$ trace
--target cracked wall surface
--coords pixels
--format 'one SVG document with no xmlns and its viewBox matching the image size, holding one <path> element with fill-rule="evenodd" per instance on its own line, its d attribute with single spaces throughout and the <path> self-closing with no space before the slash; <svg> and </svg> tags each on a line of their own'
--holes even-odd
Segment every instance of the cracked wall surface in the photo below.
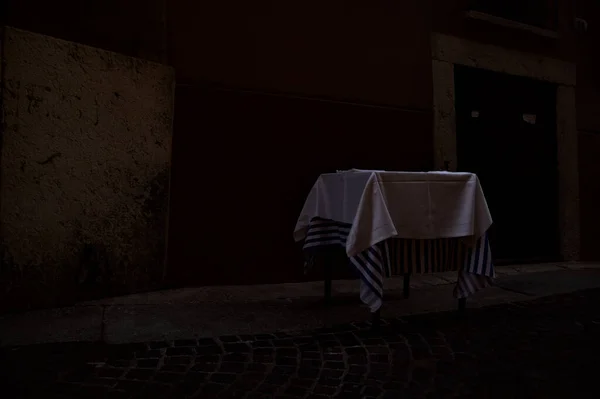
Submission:
<svg viewBox="0 0 600 399">
<path fill-rule="evenodd" d="M 78 299 L 139 291 L 155 287 L 162 278 L 165 258 L 174 84 L 173 70 L 165 66 L 17 29 L 7 28 L 4 43 L 3 99 L 4 127 L 0 165 L 0 282 L 1 294 L 14 300 L 10 306 L 50 306 Z"/>
</svg>

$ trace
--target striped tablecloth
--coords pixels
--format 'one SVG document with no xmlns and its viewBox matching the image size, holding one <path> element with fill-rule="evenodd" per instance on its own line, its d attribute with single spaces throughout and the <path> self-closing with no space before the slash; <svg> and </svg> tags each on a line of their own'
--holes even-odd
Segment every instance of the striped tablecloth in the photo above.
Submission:
<svg viewBox="0 0 600 399">
<path fill-rule="evenodd" d="M 479 290 L 492 284 L 495 274 L 487 232 L 470 247 L 458 238 L 420 239 L 389 238 L 351 257 L 349 262 L 356 268 L 361 280 L 360 299 L 374 312 L 378 310 L 382 304 L 385 277 L 413 273 L 431 273 L 449 271 L 458 271 L 458 279 L 453 293 L 456 298 L 465 298 Z M 310 222 L 304 242 L 303 249 L 310 258 L 317 249 L 329 246 L 340 246 L 345 248 L 347 238 L 352 226 L 351 224 L 315 217 Z"/>
</svg>

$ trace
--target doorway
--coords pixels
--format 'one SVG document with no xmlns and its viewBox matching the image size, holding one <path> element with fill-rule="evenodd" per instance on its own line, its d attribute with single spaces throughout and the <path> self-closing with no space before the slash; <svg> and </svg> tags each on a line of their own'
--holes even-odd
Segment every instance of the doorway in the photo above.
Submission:
<svg viewBox="0 0 600 399">
<path fill-rule="evenodd" d="M 558 261 L 560 257 L 559 235 L 558 172 L 556 133 L 556 85 L 542 81 L 469 67 L 454 65 L 456 122 L 457 170 L 476 173 L 480 179 L 494 223 L 490 232 L 490 239 L 496 264 Z"/>
</svg>

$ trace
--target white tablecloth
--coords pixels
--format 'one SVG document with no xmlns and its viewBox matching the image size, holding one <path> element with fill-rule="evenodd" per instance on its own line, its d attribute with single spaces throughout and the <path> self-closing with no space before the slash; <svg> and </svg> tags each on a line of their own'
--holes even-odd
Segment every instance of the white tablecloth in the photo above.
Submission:
<svg viewBox="0 0 600 399">
<path fill-rule="evenodd" d="M 491 284 L 495 274 L 486 232 L 493 223 L 477 175 L 468 173 L 432 172 L 351 171 L 320 175 L 310 192 L 294 230 L 295 241 L 304 240 L 304 250 L 331 245 L 342 245 L 361 277 L 361 299 L 375 312 L 382 304 L 384 277 L 391 275 L 391 270 L 402 263 L 402 267 L 414 270 L 441 271 L 449 268 L 460 271 L 455 291 L 455 297 L 463 298 Z M 412 260 L 407 263 L 407 253 Z M 405 249 L 395 250 L 399 245 Z"/>
<path fill-rule="evenodd" d="M 483 235 L 493 223 L 478 177 L 472 173 L 350 171 L 338 173 L 323 174 L 317 180 L 307 198 L 294 230 L 294 238 L 298 241 L 304 239 L 311 220 L 316 217 L 352 224 L 346 243 L 346 253 L 351 257 L 384 240 L 392 237 L 424 239 L 463 237 L 475 240 Z"/>
</svg>

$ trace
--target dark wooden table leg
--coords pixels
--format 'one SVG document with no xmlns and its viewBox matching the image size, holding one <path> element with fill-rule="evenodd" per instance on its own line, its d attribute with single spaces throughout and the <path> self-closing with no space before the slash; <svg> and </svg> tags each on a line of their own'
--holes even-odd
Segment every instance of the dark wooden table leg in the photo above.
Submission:
<svg viewBox="0 0 600 399">
<path fill-rule="evenodd" d="M 372 319 L 371 326 L 372 324 L 372 329 L 377 329 L 380 327 L 381 323 L 381 309 L 376 310 L 378 311 L 372 313 Z"/>
<path fill-rule="evenodd" d="M 465 314 L 466 310 L 466 298 L 460 298 L 458 301 L 458 315 L 462 317 Z"/>
<path fill-rule="evenodd" d="M 329 257 L 325 259 L 324 270 L 324 301 L 325 305 L 329 305 L 331 303 L 332 291 L 332 261 Z"/>
<path fill-rule="evenodd" d="M 403 275 L 403 295 L 405 299 L 408 299 L 410 295 L 410 273 L 407 273 Z"/>
</svg>

